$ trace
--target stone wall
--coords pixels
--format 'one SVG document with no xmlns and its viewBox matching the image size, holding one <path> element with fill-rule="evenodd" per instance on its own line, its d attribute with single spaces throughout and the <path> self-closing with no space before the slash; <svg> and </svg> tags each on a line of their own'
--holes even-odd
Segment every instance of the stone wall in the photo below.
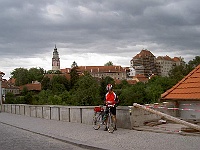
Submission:
<svg viewBox="0 0 200 150">
<path fill-rule="evenodd" d="M 80 123 L 91 125 L 92 125 L 92 121 L 94 113 L 94 106 L 70 106 L 42 105 L 35 105 L 15 104 L 2 104 L 0 108 L 2 112 L 11 113 L 19 115 L 23 115 L 31 117 L 35 117 L 54 120 L 61 121 L 69 122 Z M 132 129 L 133 127 L 140 126 L 144 125 L 144 122 L 147 121 L 158 119 L 160 119 L 160 117 L 156 115 L 146 111 L 136 108 L 132 106 L 118 106 L 117 109 L 117 127 L 122 128 L 128 129 Z"/>
</svg>

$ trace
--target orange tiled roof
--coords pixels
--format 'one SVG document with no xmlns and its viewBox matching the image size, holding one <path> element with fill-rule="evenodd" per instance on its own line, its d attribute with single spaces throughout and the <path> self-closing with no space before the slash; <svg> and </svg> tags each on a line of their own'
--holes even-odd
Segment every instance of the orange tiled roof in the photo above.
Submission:
<svg viewBox="0 0 200 150">
<path fill-rule="evenodd" d="M 145 49 L 146 50 L 140 50 L 142 51 L 133 58 L 145 58 L 147 56 L 155 57 L 150 51 Z"/>
<path fill-rule="evenodd" d="M 14 84 L 8 81 L 4 80 L 3 80 L 2 84 L 2 88 L 11 89 L 19 89 L 19 87 L 14 85 Z"/>
<path fill-rule="evenodd" d="M 161 95 L 161 100 L 200 100 L 200 65 L 198 65 L 195 69 L 190 72 L 190 73 L 174 86 L 170 89 Z"/>
<path fill-rule="evenodd" d="M 181 61 L 181 58 L 177 57 L 175 57 L 172 59 L 176 62 Z"/>
<path fill-rule="evenodd" d="M 10 78 L 8 81 L 8 83 L 15 84 L 16 79 L 14 78 Z"/>
<path fill-rule="evenodd" d="M 34 84 L 28 84 L 20 86 L 20 90 L 23 90 L 24 87 L 27 87 L 28 91 L 41 91 L 41 83 L 38 83 Z"/>
<path fill-rule="evenodd" d="M 167 56 L 159 56 L 158 55 L 157 60 L 164 60 L 173 61 L 173 59 L 166 55 Z"/>
<path fill-rule="evenodd" d="M 126 80 L 128 83 L 129 84 L 133 85 L 137 83 L 137 81 L 135 80 Z M 122 80 L 116 79 L 115 80 L 115 84 L 121 84 Z"/>
<path fill-rule="evenodd" d="M 133 79 L 134 80 L 138 81 L 139 82 L 147 82 L 149 79 L 143 74 L 138 74 L 134 76 Z"/>
</svg>

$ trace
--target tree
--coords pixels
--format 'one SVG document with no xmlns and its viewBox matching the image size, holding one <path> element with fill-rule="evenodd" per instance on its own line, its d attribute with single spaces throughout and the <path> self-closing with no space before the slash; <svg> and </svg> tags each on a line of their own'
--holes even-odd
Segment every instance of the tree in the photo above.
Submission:
<svg viewBox="0 0 200 150">
<path fill-rule="evenodd" d="M 79 79 L 79 75 L 77 71 L 77 67 L 73 67 L 70 72 L 70 88 L 72 89 L 78 80 Z"/>
<path fill-rule="evenodd" d="M 50 78 L 46 76 L 45 76 L 41 82 L 42 87 L 42 91 L 43 90 L 51 89 Z"/>
<path fill-rule="evenodd" d="M 178 65 L 180 66 L 176 66 L 171 70 L 169 72 L 169 77 L 175 80 L 177 81 L 175 82 L 181 81 L 179 80 L 183 79 L 184 76 L 188 74 L 188 70 L 187 72 L 185 65 Z"/>
<path fill-rule="evenodd" d="M 31 83 L 33 81 L 37 81 L 41 82 L 42 78 L 43 80 L 44 74 L 44 69 L 42 68 L 37 69 L 39 68 L 30 68 L 28 71 L 28 75 L 29 83 Z"/>
<path fill-rule="evenodd" d="M 49 101 L 49 96 L 52 96 L 53 95 L 51 90 L 47 89 L 49 90 L 42 90 L 38 95 L 38 104 L 43 105 L 48 105 L 49 103 L 48 99 Z"/>
<path fill-rule="evenodd" d="M 60 70 L 49 70 L 45 73 L 48 74 L 62 74 Z"/>
<path fill-rule="evenodd" d="M 121 83 L 116 85 L 117 90 L 118 89 L 122 89 L 128 87 L 126 86 L 130 86 L 128 82 L 126 81 L 128 80 L 122 80 Z"/>
<path fill-rule="evenodd" d="M 69 90 L 69 83 L 65 76 L 61 75 L 54 75 L 50 82 L 51 85 L 51 89 L 54 94 L 60 94 L 66 90 Z"/>
<path fill-rule="evenodd" d="M 84 75 L 80 77 L 76 84 L 77 89 L 73 91 L 72 96 L 72 101 L 77 105 L 97 105 L 102 104 L 102 102 L 100 98 L 99 91 L 99 86 L 96 80 L 88 73 L 89 74 L 84 74 Z"/>
<path fill-rule="evenodd" d="M 103 65 L 106 66 L 113 66 L 113 62 L 111 61 L 110 61 L 105 64 Z"/>
<path fill-rule="evenodd" d="M 5 103 L 8 104 L 15 104 L 16 100 L 15 102 L 15 95 L 13 93 L 9 92 L 8 92 L 5 97 Z"/>
<path fill-rule="evenodd" d="M 29 82 L 28 75 L 28 70 L 24 68 L 15 68 L 17 69 L 13 69 L 15 70 L 11 72 L 11 77 L 17 79 L 15 81 L 15 85 L 18 86 L 20 86 L 28 83 Z"/>
<path fill-rule="evenodd" d="M 136 84 L 123 89 L 122 90 L 121 94 L 119 96 L 120 101 L 120 105 L 132 106 L 134 104 L 132 103 L 137 103 L 142 104 L 146 103 L 145 98 L 146 98 L 145 89 L 145 84 L 141 82 L 140 82 Z"/>
<path fill-rule="evenodd" d="M 69 91 L 64 91 L 63 93 L 59 95 L 62 99 L 62 104 L 67 105 L 74 105 L 74 102 L 72 101 L 71 94 Z"/>
<path fill-rule="evenodd" d="M 200 56 L 196 56 L 194 59 L 189 61 L 188 63 L 189 67 L 193 68 L 191 70 L 193 69 L 200 64 Z"/>
</svg>

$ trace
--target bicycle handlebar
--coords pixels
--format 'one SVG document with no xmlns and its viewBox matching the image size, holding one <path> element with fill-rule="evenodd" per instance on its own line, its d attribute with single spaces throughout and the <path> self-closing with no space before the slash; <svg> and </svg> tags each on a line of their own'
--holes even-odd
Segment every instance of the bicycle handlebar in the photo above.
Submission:
<svg viewBox="0 0 200 150">
<path fill-rule="evenodd" d="M 106 106 L 109 107 L 114 107 L 116 103 L 117 102 L 110 101 L 106 101 Z"/>
</svg>

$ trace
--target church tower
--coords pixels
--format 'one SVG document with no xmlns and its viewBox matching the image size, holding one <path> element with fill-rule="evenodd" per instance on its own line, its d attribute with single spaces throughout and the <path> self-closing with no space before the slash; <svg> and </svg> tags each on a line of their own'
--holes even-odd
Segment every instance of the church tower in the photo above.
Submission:
<svg viewBox="0 0 200 150">
<path fill-rule="evenodd" d="M 54 53 L 53 51 L 52 65 L 52 70 L 56 70 L 54 71 L 59 70 L 60 70 L 60 60 L 59 55 L 55 44 Z"/>
</svg>

